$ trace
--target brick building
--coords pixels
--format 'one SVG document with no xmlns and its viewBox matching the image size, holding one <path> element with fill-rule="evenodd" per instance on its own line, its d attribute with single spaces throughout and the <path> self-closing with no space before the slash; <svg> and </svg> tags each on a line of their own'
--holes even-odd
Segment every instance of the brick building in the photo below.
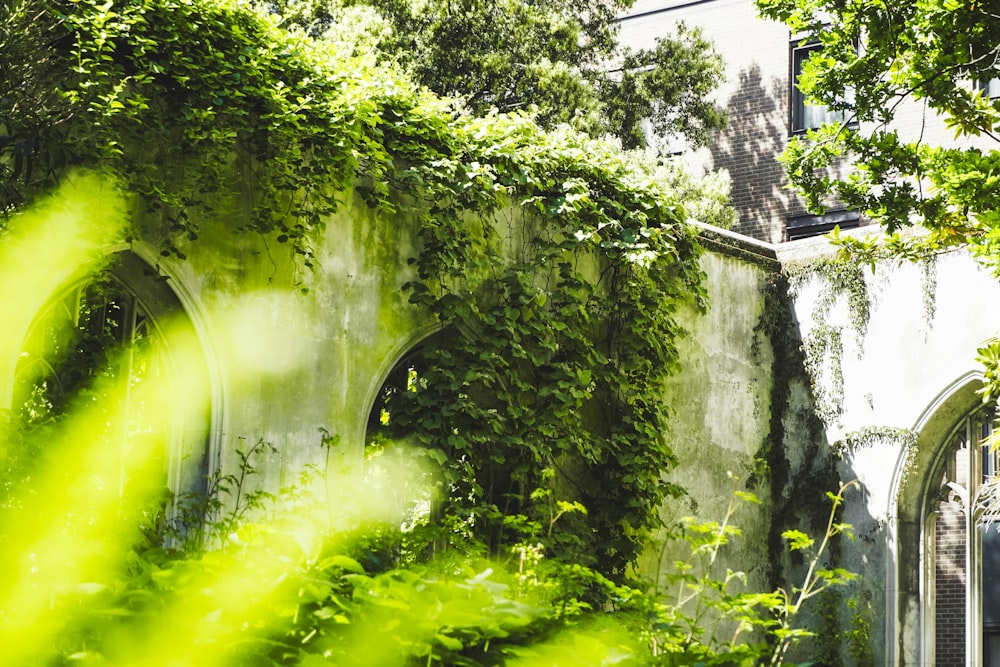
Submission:
<svg viewBox="0 0 1000 667">
<path fill-rule="evenodd" d="M 809 35 L 793 35 L 784 24 L 758 18 L 753 0 L 638 0 L 620 20 L 621 41 L 635 48 L 652 47 L 654 40 L 679 22 L 699 27 L 713 43 L 725 62 L 725 81 L 718 91 L 716 100 L 728 113 L 730 124 L 704 150 L 686 151 L 684 145 L 670 145 L 671 151 L 686 152 L 686 157 L 699 167 L 727 170 L 732 178 L 732 202 L 739 215 L 734 231 L 774 244 L 820 234 L 837 225 L 844 229 L 865 224 L 858 212 L 845 210 L 832 201 L 825 215 L 811 215 L 800 198 L 786 188 L 788 183 L 778 159 L 790 136 L 818 126 L 834 116 L 823 107 L 808 106 L 792 83 L 794 74 L 816 45 L 809 43 Z M 912 100 L 899 109 L 894 126 L 904 140 L 919 135 L 924 143 L 955 145 L 954 131 Z"/>
</svg>

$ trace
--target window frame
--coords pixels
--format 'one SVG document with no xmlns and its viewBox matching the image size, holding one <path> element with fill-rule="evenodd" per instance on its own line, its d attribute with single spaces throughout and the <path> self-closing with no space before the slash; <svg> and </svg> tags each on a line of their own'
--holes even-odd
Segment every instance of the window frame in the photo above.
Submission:
<svg viewBox="0 0 1000 667">
<path fill-rule="evenodd" d="M 46 358 L 44 336 L 52 318 L 62 318 L 73 329 L 81 326 L 79 306 L 93 285 L 103 281 L 112 287 L 108 302 L 98 307 L 103 311 L 97 319 L 106 321 L 108 307 L 119 311 L 121 327 L 118 343 L 129 349 L 140 340 L 158 347 L 162 353 L 162 364 L 155 370 L 157 382 L 176 383 L 178 370 L 174 364 L 174 350 L 162 327 L 167 324 L 176 335 L 200 341 L 190 314 L 175 291 L 168 285 L 167 280 L 146 261 L 128 249 L 110 253 L 107 267 L 96 282 L 93 276 L 76 276 L 64 284 L 53 298 L 38 311 L 24 337 L 20 359 L 16 366 L 7 410 L 17 411 L 24 396 L 24 384 L 33 382 L 34 366 L 54 368 Z M 171 414 L 170 427 L 164 442 L 163 464 L 166 486 L 174 498 L 207 493 L 209 476 L 219 465 L 218 429 L 212 427 L 214 407 L 210 399 L 205 405 Z M 203 349 L 199 347 L 194 362 L 184 366 L 184 373 L 196 373 L 204 387 L 211 385 L 211 373 Z M 126 376 L 132 376 L 134 356 L 130 352 L 121 356 L 120 371 Z M 168 507 L 170 520 L 175 517 L 176 503 Z M 47 379 L 40 374 L 36 379 Z"/>
<path fill-rule="evenodd" d="M 860 213 L 851 209 L 838 208 L 821 214 L 813 214 L 807 213 L 788 216 L 785 221 L 785 236 L 787 241 L 793 241 L 827 234 L 836 227 L 843 229 L 851 229 L 861 226 L 861 218 Z"/>
<path fill-rule="evenodd" d="M 1000 99 L 1000 77 L 993 77 L 989 79 L 978 78 L 974 80 L 974 89 L 980 94 L 990 100 L 995 100 Z"/>
<path fill-rule="evenodd" d="M 788 112 L 789 136 L 800 136 L 831 122 L 843 122 L 848 119 L 848 111 L 832 111 L 825 105 L 811 105 L 806 103 L 806 95 L 798 88 L 797 81 L 801 73 L 802 64 L 807 60 L 813 52 L 820 50 L 822 46 L 818 39 L 813 36 L 791 40 L 789 47 Z M 806 120 L 807 112 L 810 108 L 822 116 L 821 122 L 809 124 Z M 845 101 L 853 101 L 853 89 L 848 89 Z M 856 127 L 857 123 L 851 119 L 847 127 Z"/>
</svg>

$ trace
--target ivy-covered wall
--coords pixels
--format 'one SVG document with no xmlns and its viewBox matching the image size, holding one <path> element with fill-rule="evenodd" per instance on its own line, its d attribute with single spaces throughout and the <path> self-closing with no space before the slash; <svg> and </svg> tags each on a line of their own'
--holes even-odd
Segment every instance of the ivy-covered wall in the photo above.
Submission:
<svg viewBox="0 0 1000 667">
<path fill-rule="evenodd" d="M 721 521 L 735 492 L 746 490 L 755 470 L 755 463 L 768 436 L 774 354 L 769 339 L 758 330 L 765 311 L 765 289 L 770 275 L 779 268 L 771 249 L 731 235 L 709 232 L 701 236 L 708 250 L 702 259 L 708 305 L 705 313 L 688 312 L 682 321 L 688 333 L 680 342 L 681 371 L 670 379 L 663 399 L 672 411 L 667 436 L 678 457 L 678 464 L 669 476 L 688 491 L 681 502 L 664 507 L 662 517 L 668 533 L 685 516 Z M 741 506 L 733 521 L 745 534 L 726 555 L 728 564 L 752 575 L 751 589 L 767 589 L 770 563 L 766 547 L 770 511 L 766 505 Z M 656 536 L 646 553 L 643 568 L 663 586 L 662 575 L 671 571 L 674 561 L 681 556 L 663 534 Z M 766 481 L 753 491 L 765 500 L 771 492 Z"/>
<path fill-rule="evenodd" d="M 903 513 L 912 524 L 919 493 L 899 509 L 901 481 L 936 450 L 926 424 L 948 431 L 938 405 L 975 372 L 975 348 L 997 329 L 997 284 L 960 254 L 942 258 L 933 266 L 865 269 L 832 264 L 824 241 L 775 247 L 685 225 L 682 205 L 653 178 L 654 170 L 624 163 L 617 149 L 569 131 L 543 133 L 525 116 L 467 117 L 447 101 L 433 99 L 391 70 L 330 55 L 231 3 L 88 2 L 54 4 L 51 73 L 80 128 L 47 135 L 34 180 L 10 173 L 12 214 L 80 167 L 112 174 L 134 207 L 119 242 L 148 263 L 150 280 L 167 280 L 197 334 L 211 387 L 210 464 L 236 475 L 241 441 L 267 441 L 276 448 L 259 479 L 269 489 L 281 488 L 308 463 L 324 469 L 360 459 L 375 396 L 395 364 L 433 332 L 434 374 L 413 404 L 391 408 L 420 418 L 416 441 L 431 446 L 463 511 L 495 510 L 493 535 L 513 528 L 502 519 L 516 515 L 536 535 L 546 517 L 553 546 L 615 578 L 643 551 L 642 571 L 658 580 L 672 552 L 661 541 L 684 513 L 719 520 L 735 491 L 752 491 L 763 503 L 743 506 L 734 520 L 744 531 L 724 558 L 748 574 L 756 591 L 790 583 L 801 562 L 784 554 L 782 530 L 820 530 L 828 508 L 826 494 L 856 476 L 862 485 L 843 510 L 862 539 L 833 545 L 829 558 L 866 576 L 851 598 L 865 602 L 845 620 L 831 600 L 812 612 L 825 623 L 825 662 L 864 657 L 909 626 L 898 620 L 897 581 L 913 577 L 920 541 L 904 553 L 894 523 Z M 549 501 L 557 500 L 589 507 L 556 522 Z M 175 43 L 204 45 L 185 58 Z M 507 515 L 498 508 L 513 496 L 519 505 Z M 174 54 L 162 63 L 150 53 Z"/>
<path fill-rule="evenodd" d="M 214 370 L 215 447 L 219 449 L 224 473 L 234 471 L 240 462 L 235 453 L 239 439 L 264 440 L 277 446 L 275 460 L 266 465 L 261 478 L 273 491 L 290 482 L 308 463 L 326 468 L 328 456 L 359 460 L 362 454 L 367 419 L 377 391 L 395 360 L 438 326 L 431 314 L 411 306 L 402 286 L 416 274 L 407 261 L 416 254 L 415 225 L 400 224 L 405 215 L 391 220 L 376 214 L 348 192 L 344 208 L 328 218 L 322 235 L 315 243 L 317 270 L 304 269 L 284 245 L 264 236 L 233 233 L 234 229 L 207 224 L 198 241 L 181 244 L 185 259 L 155 257 L 155 263 L 184 300 L 189 315 L 200 325 L 201 342 Z M 147 248 L 141 240 L 134 247 Z"/>
<path fill-rule="evenodd" d="M 858 540 L 837 542 L 829 551 L 830 562 L 861 574 L 863 579 L 839 598 L 826 598 L 809 611 L 822 631 L 816 641 L 828 664 L 866 664 L 919 653 L 900 636 L 919 636 L 921 541 L 911 533 L 919 529 L 921 503 L 935 481 L 927 478 L 951 426 L 974 405 L 975 351 L 1000 324 L 987 305 L 1000 297 L 1000 288 L 964 254 L 941 256 L 932 267 L 904 265 L 858 270 L 832 265 L 825 240 L 774 247 L 718 231 L 702 229 L 699 265 L 706 306 L 690 303 L 676 312 L 677 323 L 686 329 L 672 354 L 680 365 L 661 387 L 661 404 L 667 410 L 664 438 L 673 462 L 656 470 L 684 494 L 662 505 L 663 530 L 646 536 L 639 570 L 660 584 L 679 552 L 666 539 L 684 515 L 719 520 L 735 492 L 752 491 L 763 503 L 741 505 L 732 520 L 743 532 L 723 553 L 723 565 L 746 571 L 751 591 L 793 585 L 801 562 L 787 555 L 780 533 L 789 528 L 817 534 L 829 508 L 825 494 L 856 478 L 861 485 L 848 495 L 841 518 L 854 525 Z M 274 455 L 261 467 L 263 485 L 273 491 L 289 483 L 307 463 L 326 469 L 361 457 L 370 413 L 380 387 L 395 364 L 432 333 L 431 345 L 444 345 L 452 334 L 425 303 L 411 303 L 412 285 L 419 277 L 420 218 L 407 210 L 387 216 L 350 191 L 314 240 L 315 268 L 305 268 L 290 247 L 267 235 L 235 233 L 240 216 L 200 221 L 199 239 L 177 242 L 184 259 L 157 253 L 156 239 L 141 223 L 129 247 L 152 269 L 155 265 L 191 320 L 209 369 L 213 450 L 225 474 L 239 471 L 238 443 L 260 439 L 276 445 Z M 508 231 L 513 218 L 502 208 L 492 217 L 465 220 Z M 521 239 L 491 255 L 508 262 Z M 580 275 L 597 273 L 581 255 Z M 526 318 L 527 310 L 506 311 L 510 318 Z M 543 323 L 560 323 L 558 312 Z"/>
</svg>

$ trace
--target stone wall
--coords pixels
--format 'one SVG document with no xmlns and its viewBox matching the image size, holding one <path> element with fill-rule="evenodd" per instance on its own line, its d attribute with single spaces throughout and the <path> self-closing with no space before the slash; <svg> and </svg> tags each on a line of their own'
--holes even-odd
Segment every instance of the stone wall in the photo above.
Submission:
<svg viewBox="0 0 1000 667">
<path fill-rule="evenodd" d="M 961 419 L 978 406 L 976 348 L 1000 328 L 1000 284 L 964 253 L 947 254 L 928 267 L 888 264 L 858 272 L 848 279 L 828 268 L 831 249 L 823 238 L 775 246 L 707 228 L 702 235 L 708 310 L 682 315 L 689 333 L 680 343 L 682 369 L 665 387 L 664 398 L 674 413 L 668 436 L 680 463 L 669 474 L 689 495 L 663 508 L 664 523 L 674 526 L 685 514 L 708 520 L 721 520 L 735 489 L 752 490 L 764 503 L 742 508 L 732 519 L 744 534 L 725 551 L 723 564 L 748 573 L 751 591 L 796 584 L 801 576 L 801 561 L 788 556 L 779 534 L 790 527 L 818 535 L 829 507 L 825 494 L 852 479 L 860 483 L 847 497 L 842 519 L 854 525 L 857 541 L 840 540 L 830 551 L 830 560 L 864 576 L 844 597 L 860 604 L 876 663 L 921 664 L 935 644 L 945 652 L 947 614 L 936 619 L 933 611 L 960 597 L 932 599 L 927 592 L 932 580 L 943 594 L 946 579 L 934 579 L 930 508 L 937 508 L 950 436 Z M 432 317 L 409 304 L 403 286 L 411 277 L 415 244 L 404 213 L 387 221 L 345 194 L 347 204 L 331 218 L 316 245 L 317 270 L 301 270 L 287 246 L 217 224 L 204 224 L 202 238 L 182 248 L 187 260 L 158 257 L 155 234 L 147 229 L 127 250 L 150 271 L 133 271 L 123 280 L 166 280 L 201 349 L 211 413 L 207 428 L 191 430 L 208 439 L 209 461 L 224 474 L 238 471 L 240 445 L 266 439 L 277 451 L 262 469 L 262 485 L 274 491 L 293 481 L 306 464 L 330 471 L 341 461 L 361 459 L 368 416 L 378 390 L 395 364 L 438 327 Z M 640 565 L 643 572 L 659 582 L 679 552 L 655 535 Z M 821 636 L 849 663 L 843 631 L 859 613 L 844 611 L 842 617 Z M 823 347 L 819 363 L 806 352 L 817 350 L 817 333 L 838 331 L 839 348 Z M 849 296 L 863 286 L 865 323 L 861 328 Z"/>
</svg>

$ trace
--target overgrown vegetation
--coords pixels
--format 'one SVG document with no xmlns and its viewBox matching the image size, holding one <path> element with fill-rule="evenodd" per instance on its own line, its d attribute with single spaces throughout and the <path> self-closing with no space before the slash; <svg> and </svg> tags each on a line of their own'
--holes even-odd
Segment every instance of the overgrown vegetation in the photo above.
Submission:
<svg viewBox="0 0 1000 667">
<path fill-rule="evenodd" d="M 520 115 L 472 119 L 370 62 L 338 60 L 319 42 L 281 32 L 259 15 L 219 2 L 100 3 L 88 0 L 60 12 L 60 4 L 41 4 L 41 22 L 52 21 L 51 58 L 63 64 L 61 97 L 79 120 L 46 141 L 76 161 L 113 169 L 142 200 L 165 253 L 185 257 L 184 248 L 196 243 L 202 218 L 230 209 L 248 187 L 252 207 L 241 229 L 269 235 L 311 263 L 313 235 L 352 187 L 383 215 L 392 216 L 404 203 L 424 246 L 415 261 L 420 278 L 409 286 L 414 304 L 430 309 L 459 334 L 438 349 L 419 405 L 403 418 L 420 432 L 421 444 L 441 451 L 455 512 L 478 515 L 476 529 L 499 538 L 505 507 L 527 511 L 531 491 L 543 485 L 542 470 L 561 468 L 560 483 L 590 509 L 557 537 L 582 544 L 606 574 L 623 575 L 663 499 L 679 490 L 662 479 L 674 460 L 665 436 L 667 409 L 659 398 L 662 381 L 677 366 L 675 311 L 701 302 L 698 247 L 681 211 L 646 174 L 626 167 L 613 149 L 569 130 L 547 133 Z M 39 149 L 30 156 L 31 172 L 56 178 L 66 163 Z M 7 179 L 26 193 L 43 184 L 12 170 Z M 232 183 L 234 168 L 247 185 Z"/>
<path fill-rule="evenodd" d="M 806 370 L 811 378 L 811 388 L 816 400 L 818 414 L 827 425 L 838 425 L 843 412 L 844 390 L 843 363 L 845 327 L 834 324 L 830 313 L 835 307 L 846 302 L 848 325 L 858 348 L 862 348 L 872 310 L 872 300 L 862 264 L 834 259 L 824 259 L 789 268 L 790 288 L 797 294 L 814 279 L 819 278 L 821 282 L 811 313 L 813 325 L 802 344 L 805 355 Z"/>
<path fill-rule="evenodd" d="M 333 517 L 306 477 L 277 501 L 243 487 L 266 443 L 239 450 L 241 472 L 210 474 L 204 496 L 174 499 L 165 514 L 154 448 L 132 447 L 120 392 L 151 383 L 144 406 L 203 400 L 206 387 L 183 386 L 195 376 L 178 370 L 181 386 L 160 387 L 132 373 L 98 373 L 85 377 L 80 401 L 43 433 L 28 423 L 3 448 L 30 441 L 45 460 L 4 469 L 5 505 L 0 527 L 12 576 L 0 591 L 0 629 L 10 665 L 44 660 L 221 664 L 553 664 L 556 655 L 575 664 L 733 662 L 749 665 L 766 656 L 777 665 L 789 644 L 804 634 L 794 623 L 804 600 L 849 575 L 819 567 L 828 540 L 844 530 L 832 517 L 799 589 L 749 596 L 729 588 L 739 577 L 712 571 L 718 552 L 735 533 L 730 526 L 688 525 L 695 556 L 709 555 L 706 571 L 677 574 L 685 598 L 712 609 L 711 620 L 737 624 L 748 640 L 725 643 L 682 603 L 662 605 L 630 570 L 662 503 L 682 491 L 664 478 L 674 462 L 662 397 L 664 379 L 677 368 L 678 309 L 703 306 L 698 244 L 680 205 L 654 181 L 655 170 L 629 167 L 613 147 L 566 128 L 547 133 L 521 114 L 473 117 L 418 88 L 393 69 L 300 33 L 284 33 L 265 16 L 223 0 L 23 0 L 0 7 L 3 91 L 23 107 L 41 99 L 32 116 L 3 108 L 0 149 L 6 241 L 33 230 L 24 206 L 58 183 L 100 181 L 93 174 L 67 179 L 72 166 L 113 174 L 141 213 L 133 228 L 101 228 L 95 249 L 138 234 L 180 260 L 195 250 L 207 225 L 228 224 L 235 233 L 264 235 L 310 267 L 325 219 L 356 197 L 380 216 L 414 225 L 421 244 L 408 290 L 413 305 L 436 315 L 448 331 L 403 390 L 385 395 L 384 453 L 402 436 L 415 442 L 438 500 L 417 524 L 395 509 L 371 507 L 373 466 L 337 478 L 346 490 Z M 87 499 L 77 508 L 38 500 L 61 488 Z M 17 69 L 5 54 L 36 54 L 37 68 Z M 165 415 L 150 420 L 147 437 L 162 444 Z M 802 533 L 788 533 L 795 551 L 815 547 Z M 30 321 L 42 304 L 27 300 L 21 317 Z M 2 339 L 15 359 L 24 341 Z M 118 197 L 113 210 L 129 210 L 132 201 Z M 100 358 L 142 353 L 126 347 Z M 83 268 L 91 257 L 66 262 Z"/>
</svg>

